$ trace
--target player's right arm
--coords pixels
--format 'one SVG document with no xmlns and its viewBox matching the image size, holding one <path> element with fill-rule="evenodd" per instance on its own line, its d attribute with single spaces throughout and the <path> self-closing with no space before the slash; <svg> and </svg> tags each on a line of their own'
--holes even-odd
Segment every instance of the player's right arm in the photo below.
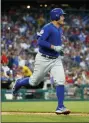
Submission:
<svg viewBox="0 0 89 123">
<path fill-rule="evenodd" d="M 47 39 L 51 34 L 51 30 L 49 26 L 44 27 L 41 31 L 40 30 L 38 41 L 38 45 L 42 47 L 45 47 L 49 49 L 56 50 L 54 51 L 59 52 L 64 48 L 61 46 L 55 46 L 51 44 L 51 43 L 47 41 Z"/>
<path fill-rule="evenodd" d="M 64 46 L 57 46 L 51 45 L 51 49 L 55 50 L 57 52 L 61 52 L 59 51 L 63 50 Z"/>
<path fill-rule="evenodd" d="M 47 41 L 47 38 L 50 36 L 51 32 L 50 28 L 47 26 L 45 26 L 40 32 L 39 34 L 38 43 L 39 46 L 48 48 L 49 50 L 51 48 L 51 44 Z"/>
</svg>

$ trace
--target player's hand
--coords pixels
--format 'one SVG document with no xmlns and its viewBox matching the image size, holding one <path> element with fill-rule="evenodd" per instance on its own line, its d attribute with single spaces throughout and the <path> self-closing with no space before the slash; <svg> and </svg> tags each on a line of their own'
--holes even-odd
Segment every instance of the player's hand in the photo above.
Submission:
<svg viewBox="0 0 89 123">
<path fill-rule="evenodd" d="M 61 57 L 62 56 L 64 56 L 64 53 L 62 49 L 60 52 Z"/>
<path fill-rule="evenodd" d="M 57 52 L 59 52 L 63 50 L 63 46 L 54 46 L 53 49 Z"/>
</svg>

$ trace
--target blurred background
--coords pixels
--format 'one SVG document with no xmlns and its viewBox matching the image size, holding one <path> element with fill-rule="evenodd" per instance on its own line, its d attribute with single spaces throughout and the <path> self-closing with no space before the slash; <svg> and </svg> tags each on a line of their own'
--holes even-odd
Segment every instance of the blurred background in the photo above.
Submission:
<svg viewBox="0 0 89 123">
<path fill-rule="evenodd" d="M 50 10 L 56 7 L 62 8 L 67 14 L 65 16 L 65 24 L 63 27 L 63 34 L 62 39 L 65 46 L 64 54 L 62 57 L 66 77 L 65 88 L 65 94 L 74 95 L 80 89 L 82 85 L 85 86 L 83 93 L 88 96 L 87 98 L 89 99 L 89 5 L 87 0 L 77 0 L 45 0 L 3 0 L 1 3 L 1 89 L 6 89 L 10 90 L 12 87 L 15 81 L 20 78 L 29 76 L 33 73 L 34 67 L 35 56 L 38 51 L 37 38 L 37 34 L 40 30 L 45 24 L 50 22 L 50 18 L 49 14 Z M 25 89 L 41 89 L 43 90 L 47 89 L 51 89 L 55 88 L 50 84 L 50 79 L 52 82 L 51 75 L 48 73 L 47 75 L 41 83 L 36 87 L 32 87 L 30 86 Z M 45 95 L 45 99 L 48 99 L 47 95 Z"/>
</svg>

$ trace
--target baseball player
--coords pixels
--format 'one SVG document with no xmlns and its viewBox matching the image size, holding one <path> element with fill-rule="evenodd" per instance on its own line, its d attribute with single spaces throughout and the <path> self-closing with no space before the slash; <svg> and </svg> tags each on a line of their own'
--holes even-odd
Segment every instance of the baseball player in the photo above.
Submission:
<svg viewBox="0 0 89 123">
<path fill-rule="evenodd" d="M 64 101 L 64 90 L 65 76 L 62 62 L 61 60 L 60 51 L 63 50 L 62 42 L 61 37 L 62 39 L 62 30 L 61 25 L 65 24 L 64 23 L 64 11 L 60 8 L 56 8 L 52 10 L 51 9 L 50 14 L 51 22 L 45 25 L 41 30 L 39 34 L 39 35 L 38 39 L 39 51 L 36 56 L 35 60 L 35 64 L 34 71 L 31 77 L 28 77 L 19 81 L 19 79 L 15 84 L 13 90 L 13 95 L 15 95 L 19 88 L 20 90 L 21 86 L 29 85 L 34 86 L 38 85 L 43 79 L 46 74 L 50 71 L 50 73 L 53 77 L 54 82 L 53 84 L 55 85 L 57 98 L 58 98 L 58 104 L 55 113 L 60 114 L 69 114 L 70 112 L 70 110 L 65 107 L 63 103 Z"/>
</svg>

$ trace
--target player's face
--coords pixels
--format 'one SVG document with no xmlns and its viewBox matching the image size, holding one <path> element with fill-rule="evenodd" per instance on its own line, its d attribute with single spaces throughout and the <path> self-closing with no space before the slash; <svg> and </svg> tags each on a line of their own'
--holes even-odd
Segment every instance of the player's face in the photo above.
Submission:
<svg viewBox="0 0 89 123">
<path fill-rule="evenodd" d="M 58 19 L 58 24 L 61 25 L 65 24 L 64 23 L 64 19 L 65 19 L 64 15 L 61 15 L 59 21 Z"/>
</svg>

